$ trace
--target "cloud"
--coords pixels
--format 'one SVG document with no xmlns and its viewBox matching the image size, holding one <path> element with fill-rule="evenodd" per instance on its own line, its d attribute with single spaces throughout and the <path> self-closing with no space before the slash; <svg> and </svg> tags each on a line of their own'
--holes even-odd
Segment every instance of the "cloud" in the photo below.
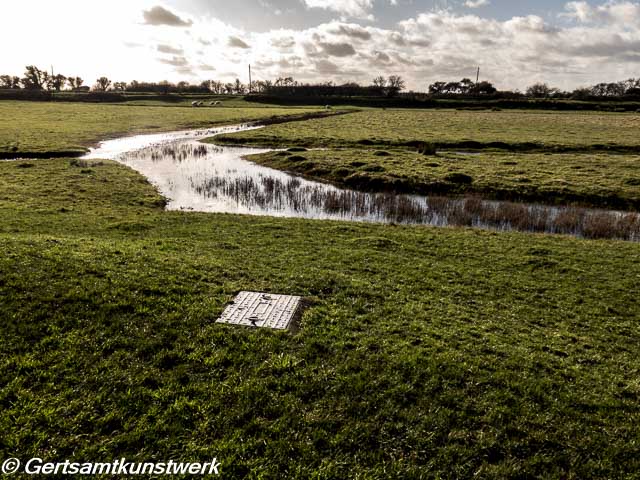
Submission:
<svg viewBox="0 0 640 480">
<path fill-rule="evenodd" d="M 315 65 L 315 69 L 318 73 L 323 74 L 335 74 L 339 72 L 339 67 L 334 63 L 328 60 L 324 59 L 316 62 Z"/>
<path fill-rule="evenodd" d="M 618 24 L 628 27 L 635 26 L 636 28 L 640 27 L 640 3 L 625 1 L 620 2 L 616 1 L 609 1 L 600 6 L 592 7 L 587 1 L 570 1 L 565 6 L 565 12 L 561 16 L 573 18 L 582 23 L 595 23 Z"/>
<path fill-rule="evenodd" d="M 369 20 L 374 20 L 374 16 L 369 12 L 373 9 L 374 1 L 372 0 L 302 0 L 308 8 L 320 8 L 336 12 L 344 16 Z M 389 0 L 389 4 L 396 5 L 396 0 Z"/>
<path fill-rule="evenodd" d="M 194 23 L 190 20 L 186 21 L 170 11 L 161 6 L 155 6 L 148 10 L 143 11 L 143 17 L 145 21 L 144 23 L 148 25 L 159 26 L 163 25 L 177 27 L 189 27 Z"/>
<path fill-rule="evenodd" d="M 161 63 L 177 67 L 185 67 L 189 65 L 189 63 L 187 59 L 183 56 L 174 56 L 168 59 L 164 58 L 160 58 L 157 60 Z"/>
<path fill-rule="evenodd" d="M 236 36 L 230 36 L 228 39 L 228 45 L 231 47 L 236 48 L 249 49 L 250 47 L 248 44 L 238 37 Z"/>
<path fill-rule="evenodd" d="M 354 55 L 356 52 L 354 48 L 351 44 L 342 42 L 338 43 L 324 42 L 318 42 L 318 46 L 328 55 L 336 57 L 344 57 Z"/>
<path fill-rule="evenodd" d="M 272 38 L 270 42 L 272 46 L 273 46 L 279 49 L 284 50 L 292 48 L 296 44 L 295 40 L 293 36 L 288 36 L 284 37 L 280 37 Z"/>
<path fill-rule="evenodd" d="M 333 20 L 313 27 L 253 32 L 237 28 L 211 18 L 196 22 L 188 31 L 192 34 L 187 36 L 179 30 L 169 29 L 154 33 L 154 46 L 163 45 L 174 50 L 163 49 L 164 56 L 157 65 L 170 65 L 173 73 L 183 72 L 201 79 L 214 77 L 222 81 L 234 80 L 225 73 L 237 70 L 249 62 L 254 68 L 254 78 L 264 80 L 291 75 L 301 82 L 333 81 L 339 83 L 354 81 L 366 84 L 376 75 L 398 74 L 405 78 L 409 89 L 424 90 L 435 81 L 472 77 L 480 64 L 482 78 L 494 82 L 498 88 L 525 88 L 538 80 L 563 88 L 636 76 L 640 49 L 640 29 L 633 23 L 612 23 L 635 20 L 635 10 L 628 8 L 627 2 L 592 4 L 577 2 L 573 7 L 568 4 L 564 14 L 580 12 L 582 20 L 572 16 L 571 21 L 554 23 L 552 18 L 534 15 L 516 16 L 502 20 L 473 14 L 457 14 L 452 10 L 423 12 L 387 27 L 350 23 L 343 20 Z M 142 38 L 130 38 L 143 43 Z M 234 48 L 220 48 L 223 44 Z"/>
<path fill-rule="evenodd" d="M 327 32 L 331 33 L 335 35 L 345 36 L 361 40 L 370 40 L 372 36 L 370 32 L 360 25 L 354 24 L 333 23 L 327 28 Z"/>
<path fill-rule="evenodd" d="M 390 56 L 384 52 L 375 50 L 372 52 L 371 59 L 372 64 L 383 65 L 389 64 L 392 61 Z"/>
<path fill-rule="evenodd" d="M 148 0 L 145 8 L 139 7 L 142 2 L 120 1 L 117 9 L 104 9 L 99 23 L 93 22 L 93 12 L 77 9 L 80 21 L 74 20 L 74 29 L 55 27 L 50 20 L 58 10 L 42 2 L 46 14 L 33 17 L 32 10 L 17 2 L 14 7 L 22 14 L 11 19 L 0 16 L 0 38 L 6 44 L 21 34 L 16 24 L 32 25 L 33 41 L 22 46 L 19 52 L 2 52 L 6 73 L 21 75 L 25 56 L 42 65 L 53 63 L 57 70 L 83 76 L 89 84 L 109 64 L 109 76 L 115 78 L 135 78 L 142 81 L 216 79 L 224 82 L 233 80 L 231 71 L 246 77 L 246 64 L 252 63 L 254 79 L 264 80 L 293 75 L 300 82 L 332 81 L 337 82 L 357 81 L 366 84 L 378 75 L 401 74 L 410 89 L 425 90 L 433 81 L 474 77 L 477 66 L 481 65 L 481 78 L 493 82 L 500 88 L 524 88 L 540 80 L 565 89 L 637 76 L 640 57 L 640 0 L 594 0 L 561 2 L 565 9 L 554 16 L 525 15 L 493 18 L 476 14 L 477 10 L 423 10 L 395 23 L 395 18 L 376 24 L 335 19 L 307 27 L 269 29 L 267 24 L 255 31 L 231 25 L 211 16 L 191 16 L 171 7 L 150 8 L 156 5 L 179 5 L 165 0 Z M 301 24 L 313 24 L 315 18 L 350 16 L 344 11 L 366 16 L 390 4 L 389 0 L 359 1 L 353 2 L 323 2 L 324 11 L 310 10 Z M 76 55 L 63 52 L 48 41 L 54 37 L 69 45 L 81 37 L 87 40 L 78 45 L 85 62 L 78 64 Z M 167 27 L 152 28 L 140 25 L 144 22 Z M 427 2 L 412 1 L 414 10 Z M 463 5 L 466 0 L 454 1 L 449 4 Z M 409 0 L 398 3 L 408 8 Z"/>
<path fill-rule="evenodd" d="M 191 66 L 182 66 L 175 69 L 178 74 L 185 76 L 190 76 L 194 77 L 198 75 L 196 73 L 194 70 Z"/>
<path fill-rule="evenodd" d="M 176 48 L 172 47 L 169 45 L 168 45 L 161 44 L 157 45 L 157 51 L 163 53 L 176 55 L 180 55 L 184 54 L 184 50 L 180 48 Z"/>
<path fill-rule="evenodd" d="M 490 5 L 490 1 L 488 0 L 467 0 L 464 5 L 469 8 L 475 9 L 478 8 Z"/>
</svg>

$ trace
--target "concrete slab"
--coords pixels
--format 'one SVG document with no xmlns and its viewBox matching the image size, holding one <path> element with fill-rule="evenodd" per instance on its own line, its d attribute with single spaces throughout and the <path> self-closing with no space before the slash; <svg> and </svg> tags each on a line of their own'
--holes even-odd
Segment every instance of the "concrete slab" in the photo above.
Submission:
<svg viewBox="0 0 640 480">
<path fill-rule="evenodd" d="M 224 311 L 216 323 L 221 323 L 254 327 L 269 328 L 280 330 L 285 330 L 291 327 L 294 320 L 301 311 L 302 305 L 302 298 L 298 296 L 269 294 L 270 293 L 242 291 L 235 298 L 233 302 Z"/>
</svg>

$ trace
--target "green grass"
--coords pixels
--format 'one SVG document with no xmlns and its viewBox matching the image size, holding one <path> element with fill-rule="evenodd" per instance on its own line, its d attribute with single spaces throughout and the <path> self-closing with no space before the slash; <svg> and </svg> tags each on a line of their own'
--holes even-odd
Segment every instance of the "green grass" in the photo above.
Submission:
<svg viewBox="0 0 640 480">
<path fill-rule="evenodd" d="M 94 460 L 129 459 L 221 460 L 223 478 L 377 479 L 436 478 L 638 478 L 640 433 L 639 320 L 640 244 L 473 230 L 389 226 L 161 211 L 162 198 L 137 173 L 111 162 L 74 166 L 68 159 L 0 163 L 0 457 Z M 296 334 L 228 327 L 213 323 L 228 301 L 241 289 L 305 295 L 311 303 Z"/>
<path fill-rule="evenodd" d="M 226 135 L 222 138 L 228 142 L 259 144 L 273 146 L 285 146 L 296 145 L 320 147 L 329 146 L 347 146 L 357 144 L 402 145 L 418 141 L 434 142 L 443 147 L 470 146 L 481 147 L 491 146 L 520 149 L 541 148 L 556 148 L 583 149 L 624 147 L 631 148 L 640 148 L 638 133 L 640 126 L 640 115 L 636 113 L 602 113 L 519 111 L 477 111 L 394 109 L 379 109 L 288 125 L 275 125 L 259 130 Z"/>
<path fill-rule="evenodd" d="M 524 154 L 482 153 L 477 155 L 443 152 L 436 155 L 424 155 L 404 149 L 374 149 L 362 147 L 358 149 L 311 150 L 300 152 L 273 152 L 247 157 L 252 161 L 275 168 L 324 179 L 347 186 L 376 190 L 388 190 L 427 194 L 478 194 L 492 198 L 515 199 L 562 204 L 575 202 L 586 205 L 640 210 L 640 155 L 574 154 Z"/>
<path fill-rule="evenodd" d="M 232 106 L 194 108 L 190 106 L 163 107 L 159 106 L 138 106 L 115 104 L 92 104 L 82 103 L 0 101 L 0 153 L 25 153 L 74 152 L 82 151 L 104 138 L 142 133 L 204 127 L 304 112 L 308 108 L 286 108 L 257 106 L 253 104 L 243 104 L 237 99 Z"/>
</svg>

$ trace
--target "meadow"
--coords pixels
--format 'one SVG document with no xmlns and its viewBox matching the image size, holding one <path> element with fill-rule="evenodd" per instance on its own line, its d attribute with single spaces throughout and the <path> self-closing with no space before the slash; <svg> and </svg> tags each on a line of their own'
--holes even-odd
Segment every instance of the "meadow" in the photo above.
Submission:
<svg viewBox="0 0 640 480">
<path fill-rule="evenodd" d="M 542 149 L 549 150 L 576 150 L 617 149 L 637 151 L 640 147 L 638 132 L 640 125 L 640 113 L 561 112 L 547 111 L 516 111 L 512 110 L 494 111 L 391 109 L 372 109 L 347 115 L 315 120 L 294 125 L 275 125 L 260 130 L 226 135 L 217 139 L 228 143 L 257 144 L 277 147 L 294 145 L 312 147 L 324 147 L 373 145 L 410 146 L 420 142 L 431 142 L 442 148 L 494 147 L 518 150 Z"/>
<path fill-rule="evenodd" d="M 0 436 L 0 457 L 91 460 L 220 460 L 222 478 L 276 479 L 563 478 L 567 479 L 636 478 L 640 467 L 640 373 L 637 360 L 640 341 L 640 243 L 609 240 L 586 240 L 558 235 L 503 233 L 464 228 L 440 228 L 164 211 L 165 201 L 141 174 L 113 161 L 54 158 L 0 162 Z M 9 141 L 18 133 L 46 153 L 128 131 L 171 129 L 179 122 L 229 121 L 249 114 L 250 108 L 229 109 L 224 120 L 208 110 L 100 105 L 44 104 L 22 109 L 11 102 L 0 103 L 0 111 L 11 109 L 20 132 L 8 132 L 4 115 L 0 136 Z M 423 157 L 404 149 L 359 147 L 361 150 L 306 151 L 259 159 L 289 170 L 296 156 L 330 171 L 344 169 L 343 174 L 403 175 L 428 181 L 431 168 L 444 178 L 451 173 L 449 162 L 470 176 L 495 184 L 503 169 L 491 169 L 492 153 L 472 157 L 484 163 L 475 167 L 471 158 L 449 152 Z M 241 289 L 301 295 L 310 303 L 294 333 L 217 325 L 214 320 Z M 589 183 L 602 182 L 602 189 L 618 187 L 622 199 L 638 198 L 617 179 L 634 178 L 635 156 L 566 156 L 552 168 L 545 155 L 527 155 L 526 175 L 540 171 L 539 185 L 551 185 L 555 176 L 575 183 L 584 171 Z M 311 124 L 361 118 L 359 114 L 272 126 L 258 132 L 285 131 L 294 136 Z M 499 154 L 506 170 L 523 168 L 521 155 Z M 389 111 L 370 111 L 371 118 L 385 118 Z M 50 119 L 69 116 L 69 126 Z M 351 133 L 335 131 L 339 143 Z M 283 109 L 262 108 L 264 116 Z"/>
<path fill-rule="evenodd" d="M 626 242 L 580 240 L 559 236 L 500 234 L 477 230 L 387 226 L 162 211 L 162 200 L 141 175 L 109 161 L 81 165 L 68 159 L 0 163 L 0 332 L 1 336 L 0 452 L 3 456 L 201 460 L 218 457 L 225 478 L 461 478 L 619 478 L 633 475 L 640 467 L 637 453 L 640 389 L 638 374 L 640 245 Z M 296 334 L 233 328 L 213 323 L 228 301 L 241 289 L 304 295 L 311 303 Z"/>
<path fill-rule="evenodd" d="M 274 116 L 297 114 L 318 109 L 301 107 L 283 108 L 244 102 L 234 98 L 232 106 L 194 108 L 189 105 L 181 104 L 176 105 L 100 104 L 51 102 L 0 101 L 0 156 L 22 154 L 66 156 L 83 152 L 98 141 L 119 136 L 194 128 L 203 128 L 217 125 L 239 123 L 250 120 L 264 119 Z"/>
</svg>

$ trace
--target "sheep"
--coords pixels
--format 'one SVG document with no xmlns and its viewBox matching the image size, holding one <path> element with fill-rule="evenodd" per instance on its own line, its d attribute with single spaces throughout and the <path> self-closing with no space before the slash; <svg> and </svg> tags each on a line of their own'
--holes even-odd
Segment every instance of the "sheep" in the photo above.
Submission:
<svg viewBox="0 0 640 480">
<path fill-rule="evenodd" d="M 215 100 L 214 105 L 217 106 L 221 105 L 221 102 L 220 101 L 216 101 Z"/>
<path fill-rule="evenodd" d="M 192 101 L 194 102 L 191 102 L 191 106 L 194 107 L 195 107 L 199 106 L 200 102 L 196 101 Z"/>
<path fill-rule="evenodd" d="M 325 110 L 330 110 L 333 108 L 329 105 L 325 105 Z"/>
</svg>

